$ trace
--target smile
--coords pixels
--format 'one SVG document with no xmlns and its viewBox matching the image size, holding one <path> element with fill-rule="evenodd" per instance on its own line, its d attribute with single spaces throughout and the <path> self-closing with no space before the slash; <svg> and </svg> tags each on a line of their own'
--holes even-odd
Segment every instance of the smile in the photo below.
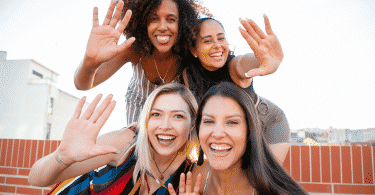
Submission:
<svg viewBox="0 0 375 195">
<path fill-rule="evenodd" d="M 223 52 L 218 52 L 211 54 L 210 57 L 221 57 L 223 54 Z"/>
<path fill-rule="evenodd" d="M 162 44 L 168 43 L 171 37 L 172 36 L 156 36 L 157 41 Z"/>
<path fill-rule="evenodd" d="M 211 145 L 210 143 L 210 148 L 213 152 L 222 154 L 223 153 L 228 153 L 232 148 L 232 147 L 226 144 L 218 144 L 212 143 Z"/>
<path fill-rule="evenodd" d="M 176 138 L 176 136 L 170 135 L 165 135 L 157 134 L 156 136 L 158 141 L 161 143 L 165 144 L 169 144 L 173 142 Z"/>
</svg>

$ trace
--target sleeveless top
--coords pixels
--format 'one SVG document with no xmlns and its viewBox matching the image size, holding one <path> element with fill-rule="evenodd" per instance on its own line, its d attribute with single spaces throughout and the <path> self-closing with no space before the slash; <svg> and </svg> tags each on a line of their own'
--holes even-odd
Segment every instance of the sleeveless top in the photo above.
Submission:
<svg viewBox="0 0 375 195">
<path fill-rule="evenodd" d="M 128 125 L 134 122 L 138 122 L 139 116 L 145 102 L 149 94 L 153 91 L 158 87 L 160 86 L 153 83 L 149 80 L 148 79 L 145 74 L 141 64 L 141 59 L 140 59 L 138 64 L 132 66 L 133 68 L 133 75 L 129 83 L 126 95 L 125 97 L 126 105 L 127 123 Z M 176 76 L 172 83 L 179 83 L 180 81 L 178 76 Z"/>
<path fill-rule="evenodd" d="M 142 179 L 138 176 L 137 182 L 133 184 L 133 174 L 135 165 L 137 161 L 133 151 L 131 155 L 124 163 L 117 167 L 111 165 L 107 165 L 75 178 L 69 179 L 59 183 L 54 186 L 49 194 L 54 195 L 63 195 L 70 194 L 88 195 L 97 194 L 102 195 L 107 194 L 120 195 L 138 195 L 141 187 Z M 187 158 L 163 185 L 167 186 L 170 182 L 173 186 L 173 188 L 178 190 L 180 176 L 181 172 L 186 174 L 194 168 L 195 164 L 189 160 Z M 152 195 L 162 195 L 169 194 L 167 189 L 163 187 L 159 187 Z"/>
</svg>

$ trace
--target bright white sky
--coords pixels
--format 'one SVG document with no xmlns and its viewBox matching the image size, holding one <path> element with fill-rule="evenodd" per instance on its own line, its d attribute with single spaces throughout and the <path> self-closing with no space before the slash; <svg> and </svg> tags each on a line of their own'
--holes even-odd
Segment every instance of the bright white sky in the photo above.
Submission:
<svg viewBox="0 0 375 195">
<path fill-rule="evenodd" d="M 375 63 L 375 3 L 371 0 L 316 0 L 312 1 L 280 0 L 267 0 L 254 1 L 246 0 L 228 1 L 206 0 L 205 5 L 226 28 L 227 38 L 231 44 L 236 45 L 235 55 L 253 53 L 238 31 L 239 17 L 253 19 L 264 30 L 263 13 L 268 14 L 271 24 L 282 45 L 285 57 L 277 72 L 269 76 L 254 78 L 255 89 L 258 94 L 276 103 L 287 115 L 291 129 L 312 128 L 316 127 L 326 129 L 330 127 L 355 129 L 375 127 L 375 89 L 374 85 Z M 99 7 L 99 18 L 102 23 L 109 4 L 110 0 L 68 0 L 62 1 L 36 0 L 1 0 L 0 5 L 0 50 L 8 52 L 7 60 L 32 59 L 60 74 L 58 84 L 59 88 L 78 97 L 87 96 L 90 102 L 99 93 L 108 94 L 113 93 L 117 102 L 117 106 L 101 133 L 121 128 L 126 125 L 124 98 L 129 80 L 132 75 L 131 65 L 127 64 L 106 82 L 89 91 L 77 91 L 73 83 L 73 75 L 84 54 L 92 23 L 92 11 L 94 6 Z"/>
</svg>

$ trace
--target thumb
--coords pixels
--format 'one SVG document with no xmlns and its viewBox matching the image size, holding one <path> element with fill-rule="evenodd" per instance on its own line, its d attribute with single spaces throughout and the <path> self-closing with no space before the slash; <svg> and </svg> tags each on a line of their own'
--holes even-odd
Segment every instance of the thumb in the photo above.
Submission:
<svg viewBox="0 0 375 195">
<path fill-rule="evenodd" d="M 120 151 L 116 148 L 112 146 L 95 146 L 97 147 L 93 148 L 92 154 L 93 156 L 97 156 L 104 155 L 112 153 L 119 153 Z"/>
<path fill-rule="evenodd" d="M 261 68 L 254 68 L 256 69 L 252 69 L 245 73 L 245 77 L 248 78 L 252 78 L 258 76 L 264 76 L 264 70 Z"/>
</svg>

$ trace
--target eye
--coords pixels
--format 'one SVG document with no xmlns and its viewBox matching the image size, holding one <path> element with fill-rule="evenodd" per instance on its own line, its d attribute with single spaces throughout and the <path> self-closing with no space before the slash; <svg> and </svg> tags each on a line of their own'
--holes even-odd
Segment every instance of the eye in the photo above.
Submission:
<svg viewBox="0 0 375 195">
<path fill-rule="evenodd" d="M 212 120 L 208 119 L 204 119 L 202 122 L 205 124 L 212 124 L 215 122 Z"/>
<path fill-rule="evenodd" d="M 228 121 L 227 124 L 232 125 L 236 125 L 240 123 L 237 121 L 231 120 L 233 121 Z"/>
<path fill-rule="evenodd" d="M 175 118 L 179 119 L 183 119 L 184 117 L 184 116 L 180 114 L 176 114 L 175 117 Z"/>
<path fill-rule="evenodd" d="M 159 113 L 155 112 L 153 113 L 151 113 L 151 117 L 159 117 L 161 115 Z"/>
<path fill-rule="evenodd" d="M 213 41 L 209 40 L 205 40 L 202 42 L 207 43 L 211 43 Z"/>
<path fill-rule="evenodd" d="M 174 18 L 168 18 L 167 21 L 171 23 L 176 22 L 176 19 Z"/>
<path fill-rule="evenodd" d="M 152 16 L 149 18 L 149 22 L 153 22 L 158 20 L 158 17 L 154 16 Z"/>
</svg>

